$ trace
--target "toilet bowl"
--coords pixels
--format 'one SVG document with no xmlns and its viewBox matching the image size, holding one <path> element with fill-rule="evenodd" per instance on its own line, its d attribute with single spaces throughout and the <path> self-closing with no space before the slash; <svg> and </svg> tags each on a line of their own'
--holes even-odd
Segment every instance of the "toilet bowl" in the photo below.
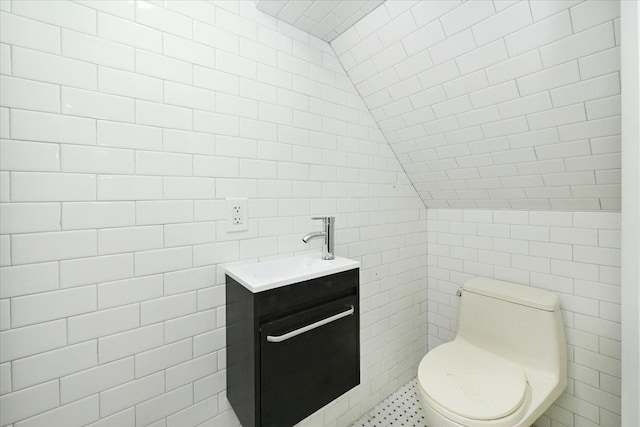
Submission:
<svg viewBox="0 0 640 427">
<path fill-rule="evenodd" d="M 465 284 L 459 311 L 458 332 L 455 339 L 430 351 L 420 362 L 417 375 L 419 395 L 429 427 L 501 427 L 530 426 L 559 396 L 567 386 L 566 361 L 566 347 L 558 296 L 550 292 L 526 286 L 483 278 L 473 278 Z"/>
</svg>

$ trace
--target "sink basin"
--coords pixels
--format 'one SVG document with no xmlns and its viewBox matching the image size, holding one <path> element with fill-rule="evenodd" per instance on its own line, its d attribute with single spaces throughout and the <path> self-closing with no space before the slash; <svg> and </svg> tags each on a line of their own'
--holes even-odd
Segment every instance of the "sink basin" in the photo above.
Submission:
<svg viewBox="0 0 640 427">
<path fill-rule="evenodd" d="M 318 255 L 304 255 L 251 264 L 228 266 L 225 273 L 241 284 L 251 292 L 256 293 L 324 276 L 349 270 L 359 268 L 360 263 L 346 258 L 336 257 L 332 260 L 322 260 Z"/>
</svg>

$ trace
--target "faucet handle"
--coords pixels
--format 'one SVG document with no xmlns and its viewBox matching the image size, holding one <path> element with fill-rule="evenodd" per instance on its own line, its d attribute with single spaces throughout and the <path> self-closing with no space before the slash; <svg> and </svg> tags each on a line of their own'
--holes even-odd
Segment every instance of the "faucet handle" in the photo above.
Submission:
<svg viewBox="0 0 640 427">
<path fill-rule="evenodd" d="M 324 216 L 320 217 L 313 217 L 310 219 L 315 220 L 322 220 L 322 221 L 331 223 L 335 222 L 335 217 L 333 216 Z"/>
</svg>

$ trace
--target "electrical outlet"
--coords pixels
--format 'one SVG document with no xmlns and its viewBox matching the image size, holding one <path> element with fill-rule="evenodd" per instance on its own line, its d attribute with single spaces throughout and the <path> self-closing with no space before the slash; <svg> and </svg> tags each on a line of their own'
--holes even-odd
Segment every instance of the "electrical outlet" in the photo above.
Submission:
<svg viewBox="0 0 640 427">
<path fill-rule="evenodd" d="M 232 198 L 226 199 L 227 223 L 227 232 L 231 232 L 244 231 L 248 230 L 247 200 L 246 198 Z"/>
</svg>

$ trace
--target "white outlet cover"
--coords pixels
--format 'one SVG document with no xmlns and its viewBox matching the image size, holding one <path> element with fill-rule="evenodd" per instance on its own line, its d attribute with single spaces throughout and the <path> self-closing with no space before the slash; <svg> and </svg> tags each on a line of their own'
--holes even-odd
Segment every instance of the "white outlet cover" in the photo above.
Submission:
<svg viewBox="0 0 640 427">
<path fill-rule="evenodd" d="M 248 204 L 246 198 L 226 198 L 226 226 L 227 232 L 231 232 L 248 231 Z"/>
</svg>

